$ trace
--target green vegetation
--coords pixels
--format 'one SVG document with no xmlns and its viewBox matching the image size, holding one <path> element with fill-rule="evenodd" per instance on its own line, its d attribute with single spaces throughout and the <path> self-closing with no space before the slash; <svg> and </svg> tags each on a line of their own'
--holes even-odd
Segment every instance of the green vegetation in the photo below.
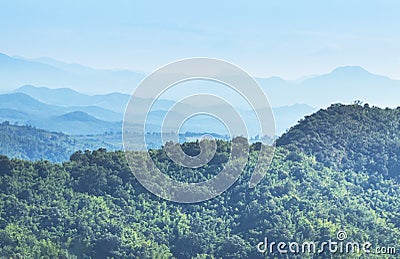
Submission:
<svg viewBox="0 0 400 259">
<path fill-rule="evenodd" d="M 223 194 L 211 200 L 195 204 L 179 204 L 163 200 L 151 194 L 138 183 L 127 165 L 124 153 L 120 151 L 108 152 L 104 149 L 74 153 L 67 162 L 56 164 L 45 161 L 32 162 L 0 156 L 0 257 L 36 257 L 65 258 L 69 257 L 116 258 L 263 258 L 255 246 L 267 236 L 269 241 L 299 242 L 336 240 L 336 233 L 340 230 L 345 230 L 348 236 L 347 241 L 370 242 L 375 246 L 400 247 L 400 186 L 394 170 L 387 174 L 368 170 L 369 163 L 362 164 L 361 169 L 348 163 L 331 163 L 318 153 L 317 148 L 312 140 L 325 137 L 323 141 L 338 141 L 337 136 L 330 139 L 325 131 L 340 132 L 345 140 L 350 141 L 354 131 L 364 135 L 366 139 L 358 138 L 344 146 L 346 151 L 356 150 L 349 147 L 360 145 L 362 150 L 392 131 L 388 129 L 399 125 L 391 119 L 398 110 L 383 110 L 355 105 L 349 106 L 335 105 L 306 119 L 277 141 L 278 147 L 273 161 L 261 183 L 251 190 L 248 185 L 258 152 L 258 144 L 253 144 L 247 166 L 238 181 Z M 152 150 L 150 154 L 163 171 L 176 179 L 196 182 L 209 178 L 224 165 L 229 156 L 229 142 L 218 141 L 217 153 L 209 165 L 191 170 L 176 165 L 166 157 L 162 150 Z M 383 146 L 383 151 L 376 154 L 359 152 L 362 156 L 377 157 L 385 154 L 396 141 L 390 134 L 391 144 Z M 198 143 L 183 143 L 185 153 L 194 155 L 198 153 Z M 348 129 L 350 122 L 340 123 L 352 117 L 351 113 L 355 115 L 353 130 Z M 315 255 L 315 259 L 339 256 L 328 254 Z M 366 113 L 372 117 L 370 121 L 356 115 Z M 322 148 L 337 147 L 333 142 L 324 144 Z M 144 154 L 138 154 L 138 162 L 145 162 Z M 345 255 L 341 258 L 359 258 L 360 255 Z M 308 150 L 301 129 L 309 142 L 311 146 Z M 369 127 L 377 130 L 366 131 L 357 129 Z M 328 126 L 330 121 L 334 121 L 337 128 Z M 369 125 L 373 119 L 378 126 Z M 303 125 L 312 125 L 312 131 Z M 299 254 L 299 258 L 312 256 Z M 381 116 L 375 117 L 378 111 Z"/>
<path fill-rule="evenodd" d="M 18 158 L 32 161 L 43 160 L 47 160 L 51 162 L 61 162 L 68 161 L 71 154 L 80 150 L 95 150 L 101 148 L 105 148 L 108 150 L 122 150 L 122 131 L 111 131 L 100 134 L 78 135 L 69 135 L 59 132 L 52 132 L 40 129 L 30 125 L 14 125 L 7 121 L 5 121 L 0 124 L 0 154 L 12 158 Z M 149 147 L 154 148 L 160 148 L 162 141 L 160 133 L 146 133 L 146 140 Z M 187 132 L 179 135 L 179 141 L 192 140 L 200 138 L 204 133 Z M 218 139 L 229 139 L 228 137 L 215 134 L 209 134 Z M 138 140 L 143 140 L 143 135 L 137 133 Z M 175 138 L 175 133 L 171 135 Z M 77 124 L 73 127 L 79 127 Z"/>
<path fill-rule="evenodd" d="M 29 160 L 47 160 L 55 162 L 59 162 L 67 160 L 72 153 L 78 150 L 100 148 L 98 146 L 80 141 L 78 141 L 74 138 L 61 133 L 51 132 L 38 129 L 28 125 L 24 126 L 11 125 L 8 121 L 0 123 L 0 154 L 7 155 L 8 157 L 19 158 Z"/>
<path fill-rule="evenodd" d="M 388 179 L 393 178 L 400 181 L 400 107 L 396 109 L 383 109 L 376 107 L 371 107 L 367 104 L 361 106 L 360 101 L 352 105 L 335 104 L 325 110 L 322 110 L 306 118 L 277 140 L 277 145 L 286 147 L 296 152 L 300 151 L 310 155 L 315 156 L 317 160 L 332 168 L 342 170 L 352 170 L 358 172 L 364 172 L 371 176 L 376 177 L 378 182 L 381 177 Z"/>
<path fill-rule="evenodd" d="M 0 163 L 1 177 L 1 198 L 0 239 L 2 256 L 18 256 L 37 257 L 41 256 L 62 257 L 69 256 L 103 258 L 107 256 L 148 258 L 161 257 L 192 258 L 206 258 L 212 255 L 216 258 L 253 258 L 258 256 L 255 245 L 266 237 L 275 241 L 324 241 L 335 238 L 337 230 L 345 229 L 352 240 L 363 242 L 369 241 L 376 245 L 399 246 L 400 235 L 399 224 L 400 193 L 398 184 L 389 180 L 382 180 L 372 185 L 368 175 L 353 174 L 349 180 L 343 174 L 324 167 L 313 159 L 302 155 L 296 155 L 279 148 L 272 166 L 261 184 L 254 189 L 248 189 L 249 171 L 231 188 L 221 196 L 209 201 L 192 205 L 184 205 L 167 202 L 151 195 L 138 184 L 127 166 L 122 152 L 107 153 L 103 150 L 74 154 L 69 162 L 57 165 L 42 161 L 32 163 L 20 160 L 2 158 Z M 172 166 L 164 160 L 165 166 Z M 367 189 L 360 186 L 372 186 Z"/>
</svg>

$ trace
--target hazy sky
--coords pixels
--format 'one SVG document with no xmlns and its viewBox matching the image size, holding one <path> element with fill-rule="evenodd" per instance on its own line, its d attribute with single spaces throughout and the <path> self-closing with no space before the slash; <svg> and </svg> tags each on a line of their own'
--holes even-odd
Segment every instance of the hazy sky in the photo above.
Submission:
<svg viewBox="0 0 400 259">
<path fill-rule="evenodd" d="M 193 1 L 109 1 L 6 1 L 0 0 L 0 52 L 31 58 L 50 57 L 60 60 L 100 68 L 124 68 L 148 72 L 175 60 L 189 57 L 202 56 L 220 58 L 237 64 L 255 76 L 280 76 L 287 79 L 295 79 L 304 75 L 326 73 L 339 66 L 348 65 L 359 65 L 374 73 L 381 74 L 400 80 L 400 1 L 337 0 L 333 1 Z"/>
</svg>

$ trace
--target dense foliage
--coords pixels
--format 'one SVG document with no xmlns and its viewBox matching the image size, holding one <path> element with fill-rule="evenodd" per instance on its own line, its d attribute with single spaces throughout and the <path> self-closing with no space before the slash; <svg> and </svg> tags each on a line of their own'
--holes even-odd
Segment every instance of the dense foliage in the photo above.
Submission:
<svg viewBox="0 0 400 259">
<path fill-rule="evenodd" d="M 100 148 L 106 148 L 109 150 L 118 150 L 122 149 L 121 138 L 121 133 L 105 132 L 107 133 L 96 135 L 77 135 L 73 136 L 58 132 L 51 132 L 36 128 L 30 125 L 13 125 L 6 121 L 1 123 L 0 124 L 0 154 L 5 155 L 10 158 L 18 158 L 32 161 L 43 160 L 47 160 L 53 162 L 59 162 L 68 161 L 71 154 L 79 150 L 94 150 Z"/>
<path fill-rule="evenodd" d="M 52 162 L 59 162 L 68 161 L 71 154 L 79 150 L 95 150 L 101 148 L 105 148 L 108 150 L 122 150 L 122 131 L 108 131 L 101 134 L 77 135 L 70 135 L 59 132 L 52 132 L 37 128 L 30 125 L 19 125 L 13 124 L 7 121 L 0 122 L 0 154 L 4 155 L 10 158 L 18 158 L 32 161 L 43 160 L 48 160 Z M 146 135 L 146 142 L 149 148 L 159 148 L 162 144 L 161 133 L 148 132 Z M 179 135 L 179 141 L 182 142 L 200 138 L 205 133 L 188 132 Z M 229 137 L 216 134 L 212 134 L 206 133 L 218 139 L 229 139 Z M 143 135 L 137 133 L 138 143 L 143 139 Z M 75 124 L 74 127 L 80 127 L 79 124 Z M 174 133 L 171 137 L 175 137 Z M 166 136 L 169 136 L 167 132 Z"/>
<path fill-rule="evenodd" d="M 341 170 L 352 170 L 358 172 L 366 172 L 371 176 L 376 177 L 378 182 L 380 177 L 387 179 L 392 178 L 400 181 L 400 107 L 396 109 L 382 109 L 378 107 L 371 107 L 367 104 L 362 106 L 359 102 L 351 105 L 334 104 L 325 110 L 321 110 L 314 114 L 305 118 L 276 141 L 278 146 L 284 146 L 296 152 L 300 151 L 316 157 L 317 161 L 323 162 L 326 166 Z"/>
<path fill-rule="evenodd" d="M 270 242 L 321 242 L 336 238 L 338 230 L 345 230 L 348 236 L 347 240 L 361 243 L 370 241 L 373 245 L 400 248 L 400 190 L 398 173 L 399 139 L 399 109 L 382 109 L 356 104 L 347 106 L 337 104 L 306 118 L 276 141 L 278 146 L 270 168 L 262 167 L 265 175 L 261 183 L 254 188 L 248 188 L 248 182 L 257 161 L 259 143 L 252 144 L 249 160 L 243 173 L 237 182 L 223 194 L 213 199 L 195 204 L 179 204 L 163 200 L 151 194 L 138 183 L 127 164 L 125 153 L 120 151 L 108 152 L 104 149 L 73 153 L 68 161 L 56 164 L 42 160 L 34 162 L 0 156 L 0 257 L 101 258 L 239 258 L 287 257 L 278 253 L 262 255 L 256 250 L 256 245 L 267 237 Z M 197 182 L 213 177 L 229 159 L 230 142 L 218 141 L 217 152 L 213 159 L 205 166 L 190 170 L 174 164 L 161 149 L 151 150 L 150 155 L 163 172 L 180 181 Z M 64 144 L 69 142 L 65 135 L 45 133 L 26 127 L 18 127 L 2 123 L 3 136 L 13 136 L 0 141 L 1 145 L 11 145 L 15 138 L 23 138 L 26 147 L 17 146 L 16 151 L 26 148 L 39 149 L 43 139 L 53 138 L 55 145 L 47 152 L 64 152 L 66 146 L 57 146 L 58 140 Z M 360 254 L 325 254 L 301 254 L 288 256 L 324 258 L 336 257 L 349 258 L 359 258 Z M 192 156 L 199 153 L 199 146 L 197 142 L 181 144 L 184 152 Z M 141 153 L 136 153 L 137 162 L 146 165 L 146 157 Z M 39 157 L 44 151 L 36 151 Z M 144 173 L 149 167 L 143 166 Z"/>
<path fill-rule="evenodd" d="M 42 159 L 57 162 L 67 160 L 72 153 L 81 149 L 88 149 L 96 147 L 95 145 L 87 144 L 62 133 L 50 132 L 38 129 L 28 125 L 26 126 L 11 125 L 8 121 L 0 123 L 0 153 L 8 156 L 18 158 L 30 160 L 40 160 Z"/>
<path fill-rule="evenodd" d="M 257 252 L 256 245 L 266 237 L 274 241 L 325 241 L 335 238 L 337 230 L 345 229 L 350 240 L 396 247 L 400 246 L 400 190 L 397 181 L 381 178 L 377 180 L 364 173 L 351 172 L 346 175 L 323 166 L 312 157 L 279 148 L 271 166 L 262 182 L 252 190 L 247 186 L 258 149 L 253 145 L 248 166 L 238 181 L 226 192 L 214 199 L 196 204 L 178 204 L 159 199 L 145 190 L 135 179 L 127 165 L 123 152 L 107 152 L 103 149 L 91 152 L 77 152 L 72 155 L 69 162 L 54 164 L 45 161 L 31 162 L 0 156 L 0 257 L 40 257 L 65 258 L 71 256 L 101 258 L 111 257 L 126 258 L 262 258 L 261 254 Z M 185 175 L 188 182 L 195 182 L 203 175 L 211 174 L 226 161 L 228 143 L 220 141 L 218 151 L 219 160 L 214 160 L 215 165 L 190 171 L 171 164 L 162 151 L 153 151 L 152 155 L 160 166 L 173 169 L 174 176 L 179 178 Z M 195 155 L 197 145 L 185 143 L 184 150 Z"/>
</svg>

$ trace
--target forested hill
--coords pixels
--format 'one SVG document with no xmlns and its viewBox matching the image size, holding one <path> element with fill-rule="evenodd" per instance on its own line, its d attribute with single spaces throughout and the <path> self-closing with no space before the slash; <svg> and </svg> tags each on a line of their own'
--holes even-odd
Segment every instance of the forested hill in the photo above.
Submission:
<svg viewBox="0 0 400 259">
<path fill-rule="evenodd" d="M 71 154 L 76 151 L 88 149 L 96 149 L 100 147 L 98 145 L 87 143 L 89 142 L 80 141 L 74 138 L 64 134 L 37 129 L 31 126 L 23 126 L 11 125 L 8 121 L 0 123 L 0 155 L 6 155 L 9 157 L 19 158 L 29 160 L 48 160 L 54 162 L 59 162 L 68 160 Z"/>
<path fill-rule="evenodd" d="M 223 194 L 213 199 L 195 204 L 181 204 L 165 201 L 151 194 L 140 185 L 127 166 L 125 155 L 122 151 L 108 152 L 104 149 L 73 153 L 68 161 L 58 164 L 42 161 L 33 162 L 0 156 L 0 257 L 11 258 L 234 258 L 359 258 L 364 256 L 370 258 L 396 258 L 391 256 L 355 254 L 295 254 L 279 255 L 275 248 L 273 254 L 261 255 L 255 246 L 267 238 L 269 242 L 317 242 L 338 241 L 336 236 L 339 231 L 346 231 L 348 242 L 371 243 L 373 249 L 380 247 L 400 249 L 400 186 L 396 171 L 398 150 L 399 109 L 393 110 L 357 105 L 341 105 L 337 104 L 306 118 L 277 141 L 278 146 L 271 167 L 267 168 L 261 163 L 265 176 L 255 188 L 249 188 L 248 183 L 258 155 L 259 144 L 253 144 L 247 166 L 237 182 Z M 162 150 L 152 150 L 150 154 L 158 166 L 165 173 L 176 179 L 189 182 L 204 181 L 219 172 L 229 158 L 229 143 L 219 140 L 216 155 L 207 165 L 194 169 L 187 169 L 173 163 Z M 185 143 L 181 146 L 187 154 L 196 154 L 199 149 L 198 143 Z M 137 154 L 137 164 L 147 164 L 145 154 Z M 29 145 L 34 145 L 40 138 L 28 140 Z M 15 129 L 9 125 L 1 125 L 6 128 Z M 29 136 L 29 126 L 24 134 Z"/>
<path fill-rule="evenodd" d="M 371 107 L 367 104 L 363 105 L 359 104 L 347 105 L 335 104 L 312 115 L 307 117 L 280 137 L 276 142 L 278 146 L 283 146 L 297 152 L 299 151 L 316 157 L 317 161 L 323 162 L 327 166 L 335 169 L 344 170 L 348 169 L 360 172 L 367 172 L 375 177 L 394 178 L 400 181 L 400 107 L 396 109 L 383 109 L 376 107 Z"/>
<path fill-rule="evenodd" d="M 349 242 L 370 242 L 375 246 L 400 247 L 400 192 L 397 184 L 390 180 L 382 180 L 372 185 L 370 177 L 355 173 L 345 176 L 322 165 L 313 158 L 278 148 L 272 165 L 261 183 L 254 188 L 248 188 L 248 182 L 257 152 L 251 152 L 249 165 L 236 183 L 221 195 L 211 200 L 196 204 L 176 204 L 157 198 L 140 185 L 128 168 L 123 152 L 107 152 L 103 150 L 73 153 L 71 161 L 60 164 L 52 164 L 45 161 L 31 162 L 0 157 L 0 257 L 11 258 L 67 258 L 75 256 L 81 258 L 266 258 L 256 250 L 256 245 L 267 237 L 270 242 L 322 242 L 336 239 L 337 231 L 346 230 Z M 161 151 L 154 151 L 153 155 L 160 167 L 176 177 L 185 177 L 186 181 L 192 182 L 213 173 L 223 165 L 218 163 L 192 170 L 183 169 L 172 164 Z M 225 159 L 229 156 L 225 151 L 229 144 L 219 141 L 218 156 Z M 331 258 L 331 254 L 326 252 L 314 258 Z M 354 253 L 340 258 L 359 258 Z M 273 255 L 269 254 L 267 258 L 279 258 L 276 250 Z M 299 258 L 313 256 L 303 254 Z"/>
</svg>

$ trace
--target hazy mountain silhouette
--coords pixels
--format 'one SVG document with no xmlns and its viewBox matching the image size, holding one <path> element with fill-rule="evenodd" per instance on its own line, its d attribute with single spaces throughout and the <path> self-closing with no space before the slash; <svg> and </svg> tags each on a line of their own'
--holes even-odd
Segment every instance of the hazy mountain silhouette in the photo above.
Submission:
<svg viewBox="0 0 400 259">
<path fill-rule="evenodd" d="M 0 109 L 3 109 L 3 116 L 9 115 L 7 119 L 13 121 L 14 117 L 15 118 L 21 118 L 22 114 L 26 114 L 29 115 L 28 118 L 36 117 L 41 118 L 45 118 L 50 116 L 61 115 L 61 114 L 76 111 L 80 111 L 85 112 L 99 119 L 109 121 L 121 121 L 122 119 L 120 113 L 114 112 L 101 107 L 93 106 L 60 106 L 48 104 L 41 102 L 34 98 L 26 94 L 15 92 L 17 93 L 3 94 L 0 95 Z M 12 110 L 21 113 L 16 117 L 16 114 L 11 112 L 7 114 L 4 109 Z M 62 94 L 59 96 L 63 96 Z"/>
<path fill-rule="evenodd" d="M 84 112 L 76 111 L 72 112 L 58 116 L 53 116 L 45 119 L 35 120 L 31 120 L 27 123 L 34 125 L 39 128 L 57 132 L 61 132 L 74 135 L 83 135 L 98 134 L 102 134 L 106 132 L 111 132 L 120 131 L 121 126 L 120 122 L 113 122 L 115 123 L 100 120 Z"/>
<path fill-rule="evenodd" d="M 30 85 L 25 85 L 13 91 L 15 92 L 24 93 L 44 103 L 52 105 L 71 107 L 72 106 L 95 106 L 111 110 L 117 113 L 123 113 L 130 96 L 126 94 L 118 93 L 113 93 L 101 95 L 90 95 L 84 94 L 68 88 L 63 88 L 51 89 L 47 87 L 38 87 Z"/>
<path fill-rule="evenodd" d="M 318 76 L 314 76 L 300 81 L 287 81 L 277 78 L 263 79 L 259 79 L 259 83 L 263 88 L 268 96 L 272 106 L 278 106 L 302 103 L 319 108 L 328 106 L 332 103 L 340 102 L 343 103 L 351 103 L 356 100 L 360 100 L 375 105 L 383 107 L 397 107 L 400 103 L 398 97 L 400 94 L 400 80 L 393 80 L 387 77 L 373 74 L 358 66 L 345 66 L 334 69 L 331 73 Z"/>
<path fill-rule="evenodd" d="M 48 116 L 60 114 L 64 112 L 63 108 L 52 105 L 45 104 L 36 100 L 30 96 L 22 93 L 12 93 L 8 94 L 0 94 L 0 108 L 5 109 L 11 109 L 34 116 L 43 117 L 48 117 Z"/>
<path fill-rule="evenodd" d="M 89 93 L 101 93 L 117 91 L 120 92 L 129 92 L 144 78 L 144 74 L 126 70 L 105 70 L 95 69 L 79 65 L 67 64 L 60 62 L 50 62 L 44 63 L 42 59 L 41 61 L 12 57 L 0 53 L 0 85 L 3 91 L 11 90 L 26 84 L 49 86 L 66 87 Z"/>
<path fill-rule="evenodd" d="M 83 112 L 101 121 L 108 122 L 122 122 L 124 111 L 130 96 L 121 92 L 131 92 L 145 75 L 131 71 L 111 70 L 100 70 L 87 67 L 77 64 L 69 64 L 48 58 L 43 58 L 31 60 L 0 54 L 0 85 L 3 91 L 12 88 L 19 88 L 12 93 L 0 95 L 0 119 L 14 122 L 25 123 L 29 120 L 35 123 L 73 112 Z M 387 77 L 373 74 L 358 66 L 345 66 L 334 69 L 331 73 L 306 77 L 300 80 L 290 81 L 278 77 L 262 78 L 256 78 L 266 94 L 274 111 L 276 123 L 276 133 L 280 135 L 306 115 L 310 114 L 320 108 L 326 107 L 333 103 L 351 103 L 358 100 L 382 107 L 390 106 L 395 107 L 399 106 L 398 96 L 400 96 L 400 80 L 393 80 Z M 166 111 L 172 107 L 175 101 L 162 99 L 156 102 L 150 117 L 152 123 L 157 122 L 161 123 Z M 182 94 L 189 90 L 193 92 L 207 88 L 210 82 L 196 82 L 183 89 Z M 200 120 L 195 123 L 200 128 L 209 122 L 204 120 Z M 136 99 L 139 106 L 142 102 L 146 104 L 146 99 Z M 138 109 L 139 114 L 145 112 L 144 109 Z M 40 85 L 46 87 L 37 87 L 33 85 Z M 225 98 L 233 97 L 226 94 Z M 191 103 L 186 108 L 191 109 Z M 102 126 L 98 129 L 108 128 Z"/>
<path fill-rule="evenodd" d="M 123 119 L 123 113 L 130 95 L 115 93 L 104 95 L 86 95 L 67 88 L 57 89 L 51 89 L 44 87 L 24 86 L 19 88 L 10 94 L 0 95 L 0 108 L 5 109 L 13 109 L 14 113 L 0 112 L 0 118 L 22 124 L 30 123 L 38 127 L 43 127 L 49 130 L 62 130 L 61 126 L 51 127 L 54 123 L 54 116 L 59 116 L 66 113 L 75 112 L 83 112 L 100 120 L 110 122 L 121 122 Z M 309 115 L 317 109 L 305 104 L 297 104 L 295 105 L 279 107 L 273 109 L 276 123 L 276 134 L 280 135 L 306 115 Z M 156 102 L 148 117 L 149 129 L 159 131 L 162 122 L 167 112 L 175 103 L 174 101 L 161 99 Z M 203 117 L 192 119 L 187 127 L 183 127 L 194 132 L 205 132 L 204 124 L 207 128 L 211 133 L 225 134 L 225 130 L 212 119 Z M 139 108 L 146 103 L 146 99 L 135 99 Z M 142 116 L 145 111 L 144 107 L 137 110 L 137 116 Z M 248 117 L 252 116 L 251 111 L 240 111 L 244 116 Z M 185 104 L 185 110 L 196 110 L 189 104 Z M 217 110 L 224 109 L 224 107 L 213 106 L 212 109 Z M 258 128 L 249 127 L 249 131 L 257 131 Z M 69 132 L 78 132 L 78 129 L 72 131 L 66 126 Z M 39 123 L 40 118 L 47 123 Z M 179 113 L 172 116 L 179 118 Z M 166 125 L 169 130 L 173 125 Z M 108 127 L 99 126 L 100 130 Z M 105 108 L 114 108 L 114 111 Z M 48 117 L 53 117 L 49 122 Z M 15 114 L 19 112 L 23 114 Z"/>
<path fill-rule="evenodd" d="M 300 103 L 319 108 L 326 107 L 335 102 L 350 103 L 358 99 L 371 104 L 381 106 L 398 106 L 398 101 L 396 97 L 400 95 L 400 80 L 394 80 L 384 76 L 373 74 L 358 66 L 345 66 L 334 69 L 331 73 L 302 78 L 302 80 L 290 81 L 278 77 L 262 78 L 255 78 L 265 91 L 273 107 L 292 105 Z M 77 64 L 69 64 L 48 58 L 42 58 L 31 60 L 0 54 L 0 85 L 3 91 L 11 90 L 24 85 L 38 85 L 53 88 L 69 88 L 79 92 L 94 94 L 115 92 L 130 93 L 146 75 L 126 70 L 105 70 L 95 69 Z M 115 93 L 98 95 L 89 102 L 84 100 L 88 97 L 77 94 L 73 91 L 66 89 L 58 89 L 65 97 L 57 100 L 53 93 L 46 93 L 46 88 L 40 93 L 33 94 L 27 86 L 19 91 L 24 92 L 46 103 L 58 105 L 65 105 L 69 106 L 86 104 L 98 106 L 119 112 L 125 108 L 120 103 L 126 103 L 128 96 Z"/>
</svg>

